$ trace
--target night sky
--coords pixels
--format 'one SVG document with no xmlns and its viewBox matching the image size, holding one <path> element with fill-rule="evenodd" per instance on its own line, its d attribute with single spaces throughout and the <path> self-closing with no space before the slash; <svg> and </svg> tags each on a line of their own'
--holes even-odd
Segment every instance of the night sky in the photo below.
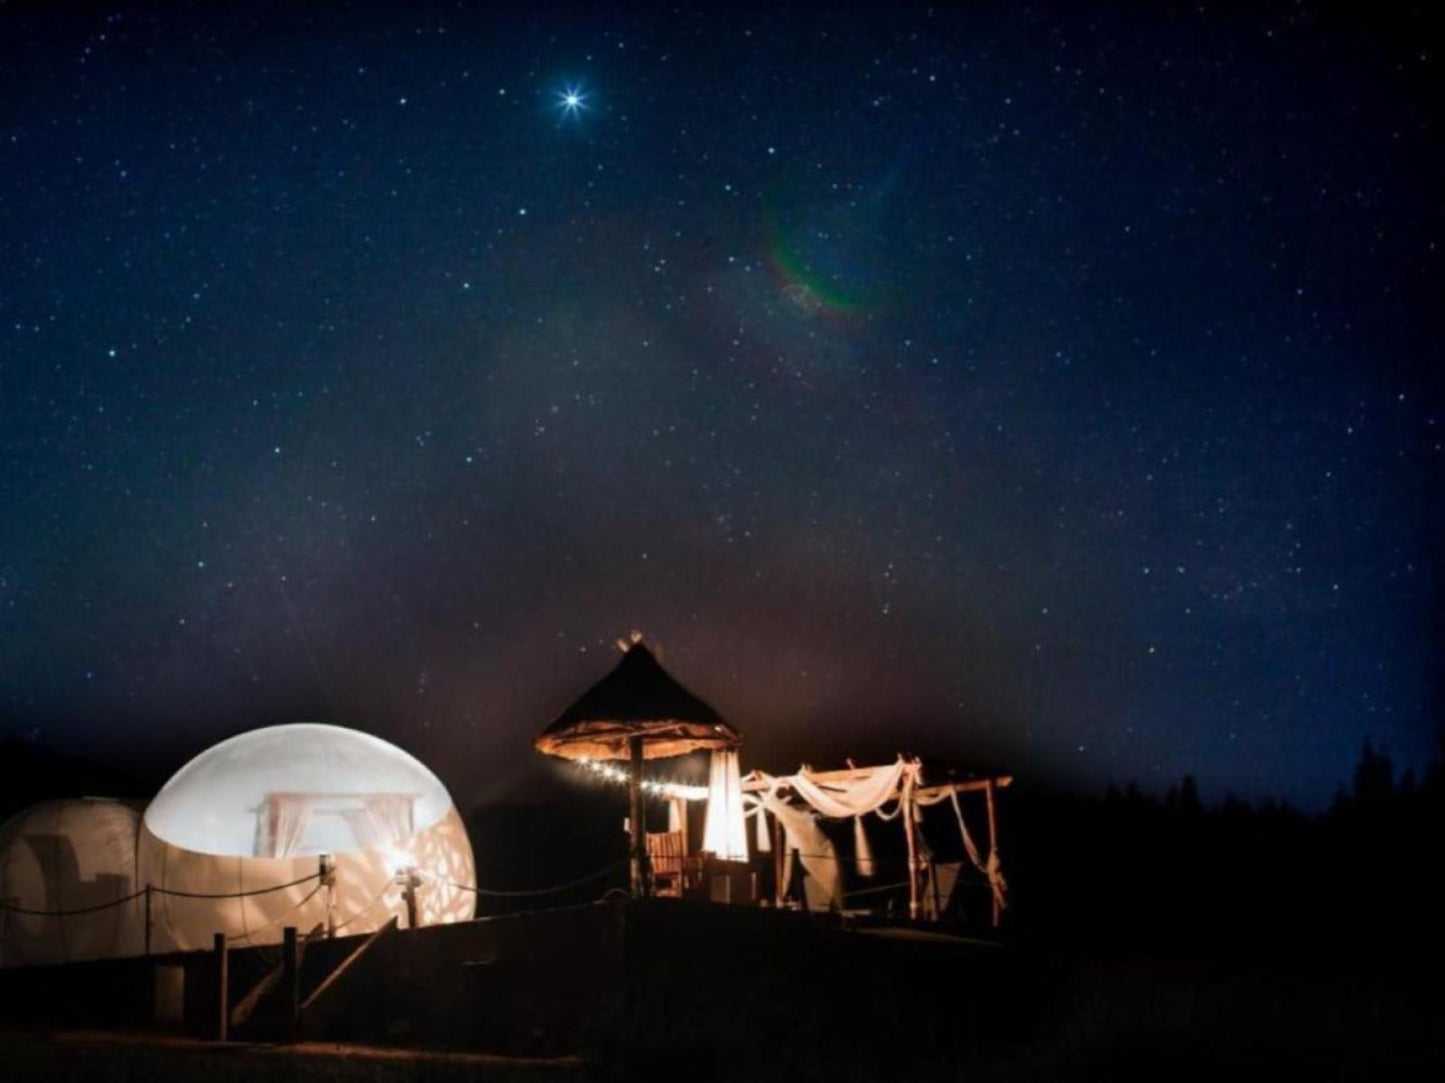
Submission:
<svg viewBox="0 0 1445 1083">
<path fill-rule="evenodd" d="M 613 639 L 637 627 L 662 646 L 666 666 L 743 730 L 745 770 L 914 751 L 932 762 L 1093 787 L 1130 779 L 1156 791 L 1192 771 L 1207 801 L 1232 793 L 1322 805 L 1347 778 L 1365 737 L 1417 770 L 1433 755 L 1440 712 L 1442 475 L 1440 56 L 1423 17 L 1385 5 L 1381 25 L 1304 4 L 1198 6 L 880 5 L 877 11 L 396 5 L 0 6 L 0 734 L 165 775 L 212 741 L 255 725 L 313 718 L 353 725 L 398 742 L 438 770 L 461 804 L 524 799 L 553 769 L 530 749 L 533 735 L 618 657 Z"/>
</svg>

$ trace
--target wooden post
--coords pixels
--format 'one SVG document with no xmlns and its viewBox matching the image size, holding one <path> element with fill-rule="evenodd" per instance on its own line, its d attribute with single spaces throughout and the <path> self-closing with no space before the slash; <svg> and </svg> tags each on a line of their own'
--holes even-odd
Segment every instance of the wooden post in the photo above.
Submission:
<svg viewBox="0 0 1445 1083">
<path fill-rule="evenodd" d="M 904 827 L 907 846 L 909 897 L 909 915 L 911 920 L 916 920 L 919 912 L 917 873 L 918 864 L 913 795 L 914 780 L 911 772 L 905 779 L 900 799 L 900 814 L 904 820 Z"/>
<path fill-rule="evenodd" d="M 299 1008 L 300 976 L 297 928 L 293 926 L 285 926 L 283 932 L 282 977 L 282 995 L 285 1008 L 285 1027 L 284 1036 L 286 1041 L 295 1041 L 297 1034 L 297 1025 Z"/>
<path fill-rule="evenodd" d="M 149 956 L 152 950 L 153 905 L 151 885 L 148 883 L 145 888 L 144 895 L 144 955 Z"/>
<path fill-rule="evenodd" d="M 996 819 L 993 780 L 986 780 L 985 791 L 988 820 L 989 844 L 989 853 L 986 860 L 991 864 L 995 859 L 997 844 Z M 992 905 L 992 926 L 996 928 L 1000 925 L 1001 914 L 997 895 L 992 892 L 992 882 L 990 882 Z"/>
<path fill-rule="evenodd" d="M 631 845 L 630 880 L 633 897 L 644 897 L 650 894 L 646 845 L 646 827 L 641 783 L 643 774 L 643 737 L 633 736 L 628 739 L 631 769 L 629 779 Z"/>
<path fill-rule="evenodd" d="M 402 872 L 403 894 L 407 916 L 407 926 L 408 930 L 418 928 L 418 909 L 416 893 L 420 880 L 415 871 L 414 867 L 409 866 Z"/>
<path fill-rule="evenodd" d="M 771 826 L 773 845 L 775 884 L 775 906 L 781 908 L 784 901 L 784 887 L 783 878 L 786 865 L 786 854 L 784 850 L 784 834 L 781 822 L 774 815 Z M 758 815 L 767 815 L 766 810 L 760 809 Z"/>
<path fill-rule="evenodd" d="M 936 862 L 931 856 L 928 861 L 929 876 L 932 888 L 933 916 L 933 921 L 941 921 L 942 915 L 939 883 L 938 882 L 938 868 Z"/>
<path fill-rule="evenodd" d="M 327 939 L 335 936 L 334 868 L 332 856 L 326 852 L 318 856 L 320 880 L 325 889 L 325 922 Z"/>
<path fill-rule="evenodd" d="M 213 936 L 213 950 L 216 962 L 216 993 L 217 999 L 216 1040 L 223 1042 L 228 1041 L 229 1003 L 229 970 L 228 949 L 225 933 L 215 932 Z"/>
</svg>

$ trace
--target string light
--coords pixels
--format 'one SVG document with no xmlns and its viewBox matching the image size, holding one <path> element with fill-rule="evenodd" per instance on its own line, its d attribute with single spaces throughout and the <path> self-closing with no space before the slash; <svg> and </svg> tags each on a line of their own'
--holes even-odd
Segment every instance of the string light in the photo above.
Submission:
<svg viewBox="0 0 1445 1083">
<path fill-rule="evenodd" d="M 652 796 L 691 801 L 707 800 L 709 792 L 707 787 L 660 781 L 644 778 L 641 783 L 642 791 Z M 610 782 L 626 785 L 630 783 L 631 776 L 629 772 L 606 762 L 584 757 L 576 761 L 578 766 Z"/>
</svg>

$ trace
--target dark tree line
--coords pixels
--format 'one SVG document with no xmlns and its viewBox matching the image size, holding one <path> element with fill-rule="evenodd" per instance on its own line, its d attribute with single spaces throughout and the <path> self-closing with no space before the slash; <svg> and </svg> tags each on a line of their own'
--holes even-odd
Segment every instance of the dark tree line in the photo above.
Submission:
<svg viewBox="0 0 1445 1083">
<path fill-rule="evenodd" d="M 1111 787 L 1101 796 L 1019 794 L 1010 810 L 1006 843 L 1016 905 L 1013 917 L 1020 932 L 1082 948 L 1184 953 L 1310 966 L 1409 972 L 1428 957 L 1440 957 L 1445 898 L 1436 864 L 1438 829 L 1445 820 L 1445 774 L 1439 756 L 1421 778 L 1408 770 L 1399 776 L 1389 757 L 1366 741 L 1349 787 L 1323 813 L 1308 815 L 1277 801 L 1249 803 L 1228 797 L 1215 805 L 1205 802 L 1189 776 L 1161 797 L 1145 795 L 1135 786 Z"/>
</svg>

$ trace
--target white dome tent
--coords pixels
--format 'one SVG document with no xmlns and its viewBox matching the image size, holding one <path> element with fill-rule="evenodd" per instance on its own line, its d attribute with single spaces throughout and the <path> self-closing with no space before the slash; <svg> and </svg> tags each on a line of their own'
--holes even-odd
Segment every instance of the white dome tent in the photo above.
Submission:
<svg viewBox="0 0 1445 1083">
<path fill-rule="evenodd" d="M 137 880 L 137 837 L 140 825 L 140 811 L 124 802 L 104 798 L 79 798 L 41 802 L 21 811 L 0 825 L 0 934 L 0 965 L 11 966 L 58 963 L 141 953 L 143 940 L 143 908 Z"/>
<path fill-rule="evenodd" d="M 242 945 L 280 942 L 283 926 L 295 926 L 304 934 L 319 926 L 345 935 L 375 930 L 395 915 L 407 922 L 400 872 L 416 870 L 418 925 L 470 920 L 475 906 L 473 855 L 464 825 L 443 784 L 413 756 L 374 736 L 332 725 L 301 723 L 252 730 L 211 747 L 177 771 L 145 811 L 139 846 L 140 883 L 152 886 L 152 950 L 188 950 L 208 947 L 217 931 Z M 335 873 L 329 885 L 317 875 L 324 854 Z"/>
</svg>

